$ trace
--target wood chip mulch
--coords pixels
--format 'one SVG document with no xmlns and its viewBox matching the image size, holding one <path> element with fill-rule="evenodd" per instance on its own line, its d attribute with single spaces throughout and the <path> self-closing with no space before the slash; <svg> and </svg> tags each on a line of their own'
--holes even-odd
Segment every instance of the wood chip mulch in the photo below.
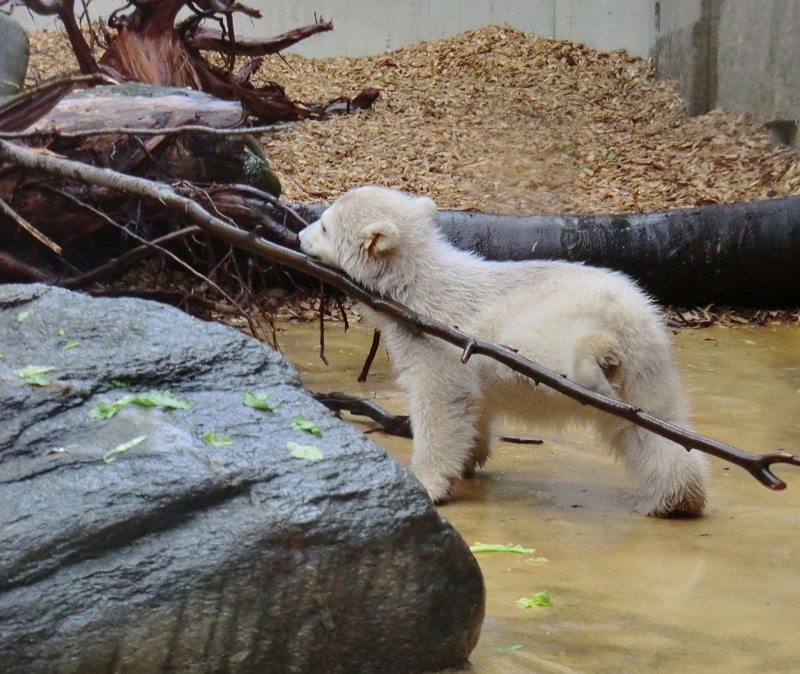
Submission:
<svg viewBox="0 0 800 674">
<path fill-rule="evenodd" d="M 674 81 L 656 81 L 651 63 L 620 51 L 605 53 L 574 43 L 542 38 L 506 27 L 490 26 L 442 40 L 413 45 L 375 57 L 310 60 L 294 55 L 266 60 L 258 77 L 282 82 L 292 99 L 321 101 L 340 94 L 353 95 L 367 86 L 377 86 L 383 94 L 370 110 L 328 121 L 297 124 L 263 139 L 289 199 L 301 201 L 329 201 L 350 188 L 367 183 L 377 183 L 431 196 L 444 208 L 528 214 L 552 212 L 635 212 L 757 199 L 800 193 L 800 154 L 791 148 L 770 146 L 765 129 L 746 115 L 718 109 L 700 117 L 688 117 Z"/>
</svg>

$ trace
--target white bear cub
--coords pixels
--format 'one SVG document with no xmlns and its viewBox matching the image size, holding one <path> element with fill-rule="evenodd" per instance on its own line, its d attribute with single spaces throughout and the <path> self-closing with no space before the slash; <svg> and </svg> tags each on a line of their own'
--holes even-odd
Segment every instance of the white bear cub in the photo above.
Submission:
<svg viewBox="0 0 800 674">
<path fill-rule="evenodd" d="M 682 427 L 688 427 L 687 408 L 667 333 L 650 300 L 623 274 L 583 265 L 551 261 L 493 262 L 453 248 L 434 225 L 437 207 L 433 200 L 369 185 L 349 191 L 300 234 L 301 250 L 343 271 L 366 288 L 469 333 L 497 342 L 593 391 L 626 402 Z M 701 516 L 706 500 L 706 464 L 703 456 L 645 430 L 567 398 L 516 373 L 486 357 L 475 356 L 462 365 L 460 348 L 396 324 L 388 317 L 369 311 L 369 317 L 379 328 L 399 384 L 408 396 L 414 441 L 410 468 L 435 502 L 447 500 L 453 480 L 469 474 L 488 460 L 497 422 L 509 414 L 552 430 L 583 421 L 593 426 L 600 441 L 622 459 L 637 481 L 638 511 L 651 516 Z"/>
</svg>

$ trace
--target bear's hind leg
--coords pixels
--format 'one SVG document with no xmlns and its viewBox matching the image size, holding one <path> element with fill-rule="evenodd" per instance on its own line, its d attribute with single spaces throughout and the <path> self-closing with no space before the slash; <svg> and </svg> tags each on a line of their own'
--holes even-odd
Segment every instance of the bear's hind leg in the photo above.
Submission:
<svg viewBox="0 0 800 674">
<path fill-rule="evenodd" d="M 649 516 L 668 517 L 693 517 L 701 515 L 706 502 L 706 464 L 703 455 L 696 451 L 688 452 L 679 445 L 651 432 L 607 415 L 600 415 L 597 425 L 605 441 L 622 460 L 633 474 L 638 484 L 638 510 Z M 645 409 L 654 406 L 672 411 L 664 413 L 664 418 L 674 420 L 679 425 L 686 427 L 689 419 L 679 411 L 685 406 L 680 392 L 676 373 L 666 368 L 661 358 L 662 377 L 656 383 L 663 398 L 660 405 L 652 399 L 651 384 L 642 380 L 639 372 L 634 374 L 634 381 L 626 380 L 617 340 L 602 331 L 589 334 L 579 341 L 575 348 L 573 381 L 609 397 L 619 400 L 632 390 L 645 392 L 646 404 L 636 405 Z"/>
<path fill-rule="evenodd" d="M 648 516 L 661 517 L 696 517 L 701 516 L 706 503 L 707 468 L 705 457 L 696 450 L 689 452 L 679 445 L 644 429 L 616 420 L 603 423 L 609 431 L 613 425 L 616 429 L 608 434 L 607 440 L 623 460 L 637 482 L 637 510 Z"/>
</svg>

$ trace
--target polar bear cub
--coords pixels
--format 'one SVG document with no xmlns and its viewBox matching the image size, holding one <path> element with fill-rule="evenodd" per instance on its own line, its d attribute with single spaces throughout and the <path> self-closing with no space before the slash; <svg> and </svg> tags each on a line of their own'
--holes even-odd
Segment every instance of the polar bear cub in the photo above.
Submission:
<svg viewBox="0 0 800 674">
<path fill-rule="evenodd" d="M 300 234 L 301 250 L 342 271 L 367 288 L 425 315 L 459 327 L 464 331 L 499 343 L 595 392 L 624 401 L 682 427 L 688 427 L 687 407 L 665 327 L 647 297 L 623 274 L 583 265 L 552 261 L 490 262 L 450 246 L 435 227 L 436 202 L 372 185 L 348 191 Z M 408 396 L 414 443 L 410 468 L 435 502 L 447 500 L 453 480 L 471 473 L 488 460 L 498 420 L 510 414 L 551 430 L 584 421 L 594 427 L 599 440 L 623 461 L 638 482 L 637 509 L 650 516 L 700 516 L 706 501 L 706 464 L 703 456 L 638 427 L 574 401 L 532 381 L 487 358 L 476 356 L 463 365 L 459 348 L 397 324 L 387 317 L 367 310 L 368 316 L 380 330 L 399 384 Z"/>
</svg>

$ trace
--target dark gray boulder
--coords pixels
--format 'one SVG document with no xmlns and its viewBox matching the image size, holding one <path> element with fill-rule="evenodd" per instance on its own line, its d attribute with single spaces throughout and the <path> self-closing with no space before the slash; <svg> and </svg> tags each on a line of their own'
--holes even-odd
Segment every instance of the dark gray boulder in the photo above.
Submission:
<svg viewBox="0 0 800 674">
<path fill-rule="evenodd" d="M 9 16 L 0 12 L 0 104 L 21 92 L 28 64 L 30 47 L 26 32 L 16 21 Z"/>
<path fill-rule="evenodd" d="M 170 307 L 133 299 L 96 299 L 45 286 L 0 285 L 0 671 L 6 674 L 82 673 L 419 672 L 463 664 L 478 638 L 484 607 L 484 588 L 479 568 L 462 539 L 438 513 L 406 470 L 374 443 L 333 417 L 303 389 L 296 373 L 279 354 L 225 326 L 198 321 Z M 126 404 L 109 420 L 89 417 L 90 409 L 130 393 L 165 389 L 192 402 L 191 410 Z M 270 393 L 269 403 L 283 405 L 271 412 L 242 405 L 246 390 Z M 19 375 L 27 366 L 53 367 L 42 376 L 51 382 L 38 386 Z M 318 447 L 322 460 L 293 457 L 287 442 Z M 290 426 L 298 412 L 318 425 L 322 438 Z M 233 444 L 217 447 L 201 440 L 207 431 L 228 435 Z M 144 435 L 144 441 L 109 457 L 107 452 Z"/>
</svg>

